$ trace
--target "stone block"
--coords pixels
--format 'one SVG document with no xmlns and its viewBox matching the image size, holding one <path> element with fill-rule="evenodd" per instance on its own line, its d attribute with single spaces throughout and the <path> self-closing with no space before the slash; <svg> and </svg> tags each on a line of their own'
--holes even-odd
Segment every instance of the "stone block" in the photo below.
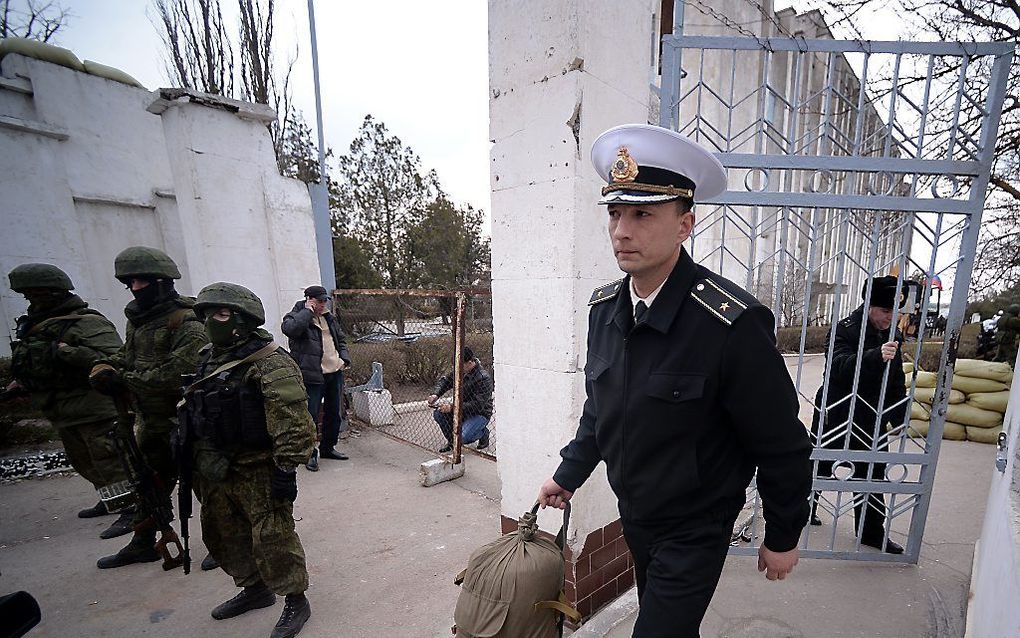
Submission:
<svg viewBox="0 0 1020 638">
<path fill-rule="evenodd" d="M 465 466 L 463 461 L 458 464 L 454 464 L 444 459 L 440 458 L 425 462 L 420 465 L 420 482 L 422 486 L 429 487 L 444 482 L 456 479 L 464 475 L 465 471 Z"/>
<path fill-rule="evenodd" d="M 386 390 L 378 391 L 364 391 L 354 392 L 352 396 L 352 406 L 357 417 L 373 426 L 390 425 L 395 422 L 395 412 L 390 392 Z"/>
</svg>

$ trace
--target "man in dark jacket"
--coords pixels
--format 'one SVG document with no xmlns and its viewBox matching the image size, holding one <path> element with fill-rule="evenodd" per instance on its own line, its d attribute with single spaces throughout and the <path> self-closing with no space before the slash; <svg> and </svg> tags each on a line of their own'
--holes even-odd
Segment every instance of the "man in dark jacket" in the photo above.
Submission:
<svg viewBox="0 0 1020 638">
<path fill-rule="evenodd" d="M 812 432 L 820 448 L 887 451 L 889 445 L 881 438 L 888 424 L 894 427 L 904 423 L 907 408 L 905 378 L 900 347 L 903 338 L 899 330 L 890 338 L 894 306 L 902 305 L 904 298 L 902 291 L 896 304 L 897 277 L 875 277 L 868 296 L 868 282 L 863 286 L 862 297 L 866 302 L 836 325 L 827 389 L 824 383 L 816 393 Z M 903 547 L 891 540 L 885 540 L 886 509 L 882 493 L 856 493 L 854 510 L 855 530 L 861 529 L 861 543 L 894 554 L 903 554 Z M 870 481 L 885 480 L 886 463 L 873 462 L 870 472 Z M 853 463 L 853 478 L 869 480 L 869 462 Z M 831 478 L 834 464 L 830 462 L 819 462 L 819 478 Z M 822 524 L 815 514 L 817 503 L 817 493 L 811 519 L 813 526 Z M 854 400 L 847 400 L 853 393 L 855 378 L 857 390 Z"/>
<path fill-rule="evenodd" d="M 464 347 L 462 354 L 462 370 L 463 374 L 461 415 L 462 429 L 462 443 L 467 444 L 477 441 L 477 449 L 486 449 L 489 444 L 489 434 L 488 425 L 493 413 L 493 382 L 491 377 L 474 355 L 470 347 Z M 454 387 L 453 377 L 454 371 L 439 379 L 432 394 L 428 398 L 429 407 L 436 407 L 433 416 L 447 440 L 447 445 L 438 451 L 441 453 L 452 451 L 453 433 L 453 421 L 452 404 L 444 403 L 436 406 L 437 399 Z"/>
<path fill-rule="evenodd" d="M 347 456 L 335 449 L 340 434 L 343 370 L 351 365 L 344 333 L 334 315 L 328 311 L 328 295 L 324 286 L 309 286 L 305 291 L 305 299 L 296 303 L 292 311 L 283 316 L 282 331 L 288 338 L 291 355 L 299 366 L 308 395 L 308 406 L 313 420 L 317 423 L 321 406 L 323 413 L 321 427 L 322 435 L 318 450 L 314 450 L 306 466 L 310 471 L 318 471 L 318 457 L 336 460 L 348 460 Z"/>
<path fill-rule="evenodd" d="M 625 539 L 634 559 L 640 609 L 632 636 L 643 638 L 696 638 L 724 565 L 736 517 L 745 502 L 745 491 L 757 469 L 757 488 L 764 506 L 765 532 L 757 568 L 770 580 L 784 579 L 797 564 L 799 535 L 808 518 L 811 478 L 809 434 L 799 421 L 797 393 L 776 345 L 773 314 L 739 286 L 696 264 L 682 246 L 693 230 L 695 198 L 711 198 L 726 190 L 726 173 L 717 159 L 703 147 L 670 130 L 644 125 L 624 125 L 602 133 L 591 150 L 594 167 L 607 182 L 600 203 L 607 206 L 609 234 L 618 265 L 628 276 L 597 288 L 591 296 L 585 374 L 586 398 L 575 437 L 560 451 L 562 461 L 552 477 L 541 486 L 538 499 L 543 506 L 563 507 L 603 460 L 606 464 L 609 482 L 618 499 Z"/>
</svg>

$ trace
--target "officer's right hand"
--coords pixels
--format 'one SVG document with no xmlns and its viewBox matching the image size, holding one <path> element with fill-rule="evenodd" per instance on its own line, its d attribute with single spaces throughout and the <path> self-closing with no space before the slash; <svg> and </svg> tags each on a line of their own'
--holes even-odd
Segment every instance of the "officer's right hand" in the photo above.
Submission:
<svg viewBox="0 0 1020 638">
<path fill-rule="evenodd" d="M 549 478 L 542 485 L 537 499 L 542 509 L 548 506 L 564 509 L 567 501 L 571 499 L 573 492 L 564 489 L 551 478 Z"/>
<path fill-rule="evenodd" d="M 296 470 L 286 471 L 274 466 L 271 481 L 271 496 L 276 499 L 292 502 L 296 500 L 297 493 Z"/>
</svg>

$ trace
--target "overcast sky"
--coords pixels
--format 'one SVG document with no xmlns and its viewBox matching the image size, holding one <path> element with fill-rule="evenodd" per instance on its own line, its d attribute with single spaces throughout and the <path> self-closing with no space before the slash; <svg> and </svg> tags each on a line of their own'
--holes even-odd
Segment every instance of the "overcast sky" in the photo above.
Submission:
<svg viewBox="0 0 1020 638">
<path fill-rule="evenodd" d="M 426 169 L 434 168 L 453 200 L 489 210 L 487 3 L 483 0 L 344 2 L 318 0 L 315 5 L 326 143 L 338 154 L 344 154 L 366 114 L 372 114 L 419 154 Z M 75 15 L 57 42 L 85 58 L 123 69 L 151 89 L 169 85 L 163 71 L 162 44 L 149 16 L 153 12 L 149 0 L 61 0 Z M 314 128 L 314 99 L 306 0 L 277 0 L 276 48 L 283 61 L 299 46 L 299 54 L 292 78 L 295 100 Z M 224 11 L 236 12 L 236 2 L 222 0 Z"/>
</svg>

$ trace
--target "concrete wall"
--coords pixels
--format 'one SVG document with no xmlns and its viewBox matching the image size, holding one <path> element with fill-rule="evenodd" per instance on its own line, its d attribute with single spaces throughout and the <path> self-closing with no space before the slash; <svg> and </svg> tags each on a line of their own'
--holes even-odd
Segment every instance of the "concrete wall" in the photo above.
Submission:
<svg viewBox="0 0 1020 638">
<path fill-rule="evenodd" d="M 987 503 L 981 536 L 977 545 L 968 610 L 966 636 L 975 638 L 1020 636 L 1020 562 L 1020 444 L 1020 382 L 1015 378 L 1012 387 L 1003 430 L 1008 433 L 1007 466 L 1004 473 L 996 473 L 993 478 Z M 1019 358 L 1013 370 L 1020 364 Z"/>
<path fill-rule="evenodd" d="M 621 276 L 610 251 L 605 212 L 595 204 L 602 183 L 590 165 L 590 146 L 599 133 L 619 123 L 647 121 L 649 106 L 649 72 L 658 0 L 621 2 L 599 1 L 489 0 L 490 112 L 492 211 L 492 281 L 495 341 L 494 365 L 498 383 L 495 399 L 500 415 L 500 476 L 502 484 L 502 513 L 513 520 L 532 505 L 540 485 L 559 464 L 558 450 L 574 435 L 584 398 L 583 377 L 589 296 L 594 288 Z M 571 546 L 577 554 L 589 533 L 619 518 L 617 506 L 602 465 L 574 499 Z M 556 530 L 559 516 L 547 511 L 540 521 L 544 529 Z"/>
<path fill-rule="evenodd" d="M 187 93 L 155 93 L 19 55 L 7 55 L 0 63 L 0 258 L 3 276 L 19 263 L 38 261 L 56 264 L 68 272 L 82 297 L 124 329 L 123 307 L 132 297 L 113 277 L 113 258 L 124 247 L 140 244 L 162 248 L 177 261 L 184 276 L 177 289 L 191 296 L 207 283 L 221 279 L 246 285 L 259 295 L 266 306 L 267 326 L 279 338 L 279 319 L 301 295 L 302 288 L 319 281 L 310 199 L 304 184 L 279 176 L 266 123 L 276 116 L 266 107 Z M 7 288 L 0 285 L 0 319 L 9 331 L 26 306 L 24 299 Z M 9 340 L 0 338 L 0 355 L 9 354 Z"/>
</svg>

